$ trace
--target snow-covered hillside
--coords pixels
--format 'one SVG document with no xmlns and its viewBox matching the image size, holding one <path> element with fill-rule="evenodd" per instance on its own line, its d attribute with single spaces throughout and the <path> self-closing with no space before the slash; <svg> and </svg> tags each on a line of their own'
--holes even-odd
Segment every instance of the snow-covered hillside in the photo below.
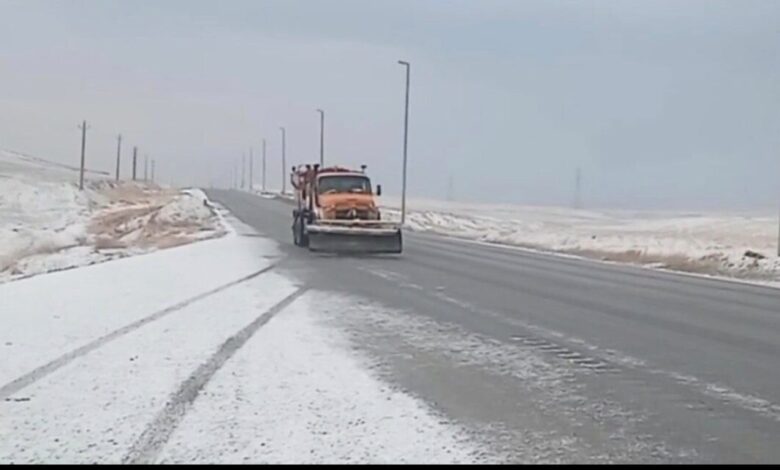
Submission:
<svg viewBox="0 0 780 470">
<path fill-rule="evenodd" d="M 109 176 L 89 171 L 85 190 L 80 192 L 77 185 L 78 171 L 74 169 L 17 153 L 0 150 L 0 282 L 36 274 L 83 265 L 186 243 L 195 240 L 219 235 L 223 230 L 215 213 L 205 203 L 205 196 L 198 190 L 183 191 L 138 183 L 110 181 Z"/>
</svg>

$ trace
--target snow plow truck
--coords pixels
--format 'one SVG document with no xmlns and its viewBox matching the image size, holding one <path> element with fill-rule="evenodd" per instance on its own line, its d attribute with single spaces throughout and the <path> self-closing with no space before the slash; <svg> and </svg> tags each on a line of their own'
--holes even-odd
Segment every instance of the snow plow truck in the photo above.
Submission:
<svg viewBox="0 0 780 470">
<path fill-rule="evenodd" d="M 370 178 L 366 175 L 364 165 L 359 171 L 336 166 L 322 167 L 316 163 L 292 167 L 291 181 L 296 197 L 296 206 L 293 212 L 293 239 L 296 246 L 305 247 L 314 252 L 353 253 L 402 253 L 402 236 L 400 224 L 382 220 L 375 198 L 381 195 L 381 186 L 377 185 L 375 195 L 372 189 Z"/>
</svg>

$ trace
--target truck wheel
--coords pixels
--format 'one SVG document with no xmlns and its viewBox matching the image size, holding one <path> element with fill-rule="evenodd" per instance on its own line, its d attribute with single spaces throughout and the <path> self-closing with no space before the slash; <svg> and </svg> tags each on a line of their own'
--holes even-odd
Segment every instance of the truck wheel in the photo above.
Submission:
<svg viewBox="0 0 780 470">
<path fill-rule="evenodd" d="M 305 222 L 304 224 L 302 220 L 299 226 L 299 232 L 298 234 L 299 246 L 304 247 L 308 247 L 309 245 L 309 238 L 307 233 L 305 233 Z"/>
<path fill-rule="evenodd" d="M 293 237 L 293 241 L 295 246 L 301 246 L 300 233 L 300 218 L 296 217 L 294 220 L 292 227 Z"/>
</svg>

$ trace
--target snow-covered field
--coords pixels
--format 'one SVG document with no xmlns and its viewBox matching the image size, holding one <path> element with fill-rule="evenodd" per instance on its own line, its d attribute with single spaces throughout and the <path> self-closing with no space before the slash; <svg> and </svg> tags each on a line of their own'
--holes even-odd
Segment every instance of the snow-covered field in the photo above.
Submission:
<svg viewBox="0 0 780 470">
<path fill-rule="evenodd" d="M 612 261 L 639 264 L 646 266 L 713 275 L 728 276 L 763 281 L 780 281 L 780 259 L 777 255 L 778 220 L 775 214 L 700 213 L 600 210 L 579 210 L 551 207 L 537 207 L 503 204 L 472 204 L 415 199 L 408 200 L 407 228 L 413 231 L 437 233 L 474 240 L 577 255 Z M 384 197 L 385 214 L 391 218 L 399 219 L 398 201 Z"/>
<path fill-rule="evenodd" d="M 183 191 L 131 182 L 114 183 L 106 174 L 88 171 L 84 191 L 77 190 L 78 170 L 13 152 L 0 150 L 0 282 L 46 272 L 80 266 L 177 245 L 222 234 L 217 218 L 210 207 L 204 206 L 205 196 L 199 190 Z"/>
</svg>

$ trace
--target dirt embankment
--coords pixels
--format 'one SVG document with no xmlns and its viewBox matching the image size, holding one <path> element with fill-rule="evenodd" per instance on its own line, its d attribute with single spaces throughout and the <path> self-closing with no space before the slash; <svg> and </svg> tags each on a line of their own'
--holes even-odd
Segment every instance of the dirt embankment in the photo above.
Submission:
<svg viewBox="0 0 780 470">
<path fill-rule="evenodd" d="M 93 237 L 95 249 L 120 249 L 135 248 L 145 250 L 156 248 L 167 248 L 225 234 L 215 215 L 204 199 L 196 194 L 154 187 L 120 186 L 108 189 L 103 193 L 109 202 L 108 206 L 95 212 L 88 227 L 88 233 Z"/>
</svg>

